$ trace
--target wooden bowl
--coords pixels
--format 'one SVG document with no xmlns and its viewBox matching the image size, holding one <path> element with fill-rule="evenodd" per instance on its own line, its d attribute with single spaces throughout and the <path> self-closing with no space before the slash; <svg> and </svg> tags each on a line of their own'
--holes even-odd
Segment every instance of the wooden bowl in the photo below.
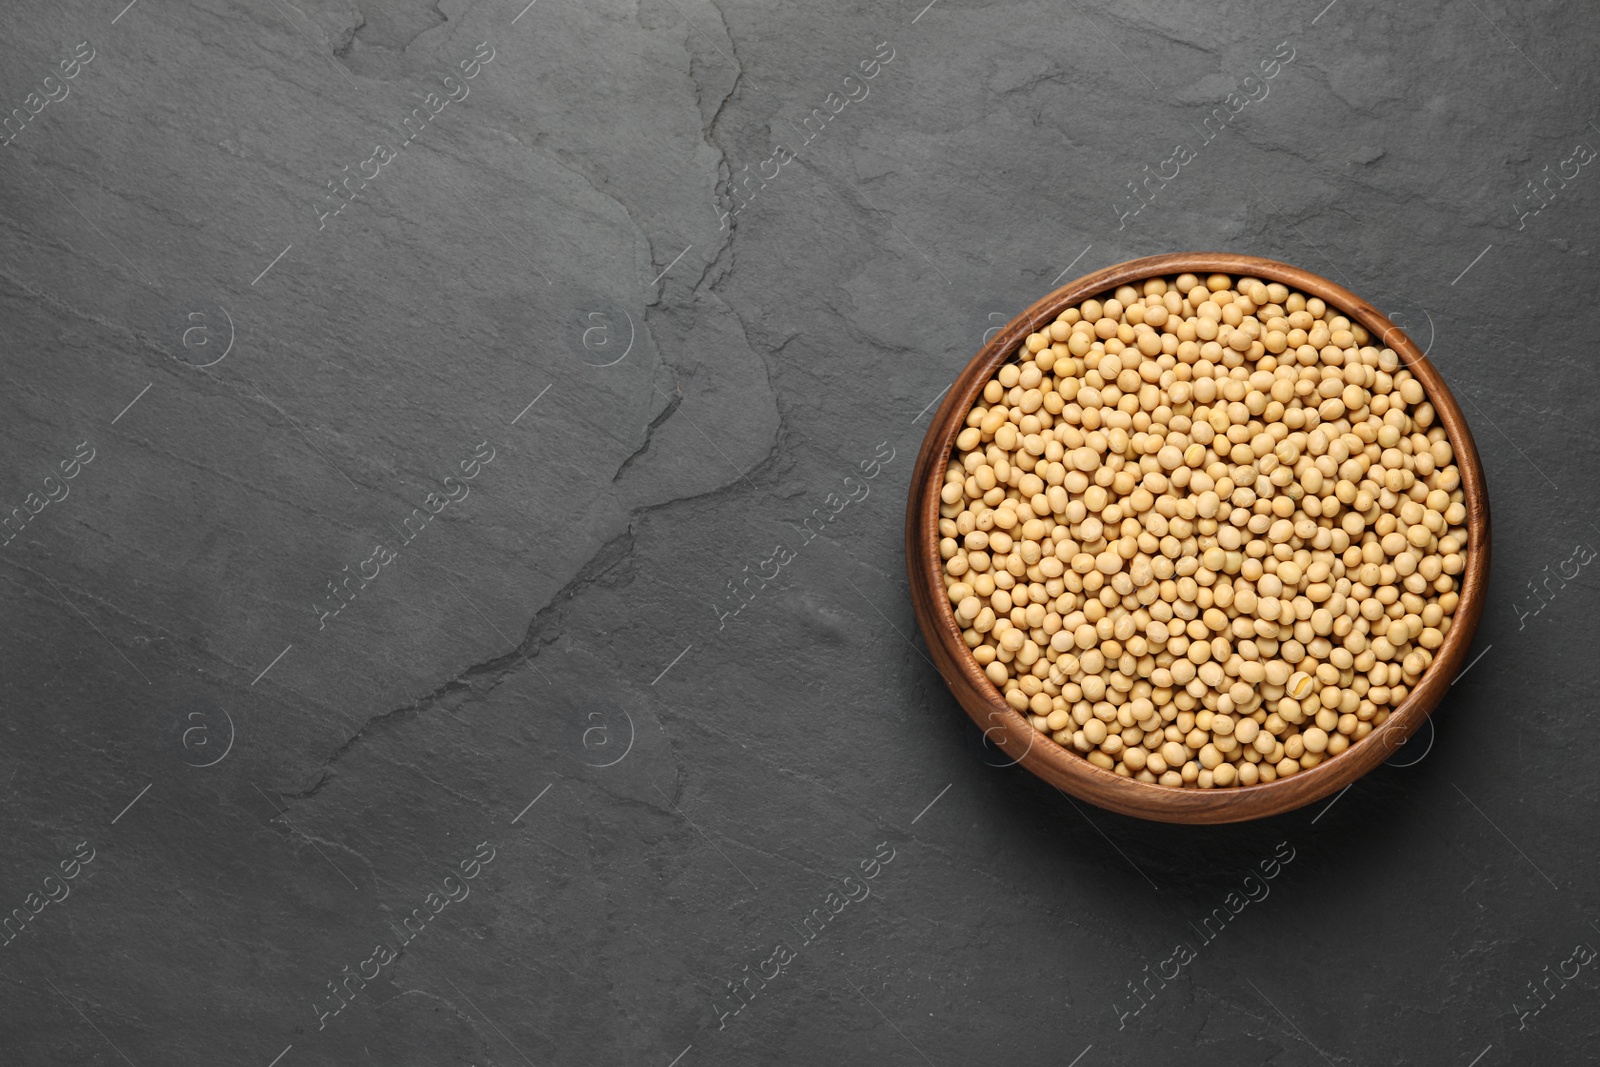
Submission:
<svg viewBox="0 0 1600 1067">
<path fill-rule="evenodd" d="M 1037 301 L 992 338 L 956 379 L 931 423 L 913 472 L 907 510 L 906 551 L 913 606 L 932 658 L 958 701 L 994 745 L 1034 774 L 1075 797 L 1127 815 L 1172 823 L 1226 823 L 1262 818 L 1304 806 L 1344 788 L 1392 755 L 1438 704 L 1463 665 L 1484 606 L 1490 560 L 1490 524 L 1485 476 L 1467 422 L 1440 374 L 1406 334 L 1365 300 L 1322 277 L 1286 264 L 1247 255 L 1199 252 L 1165 254 L 1119 263 L 1078 279 Z M 942 562 L 938 554 L 939 493 L 956 436 L 983 387 L 1032 332 L 1053 321 L 1063 309 L 1130 283 L 1189 272 L 1204 276 L 1215 272 L 1279 282 L 1327 303 L 1367 329 L 1374 341 L 1393 349 L 1422 384 L 1452 445 L 1464 492 L 1469 540 L 1458 603 L 1449 632 L 1416 686 L 1380 727 L 1339 755 L 1289 777 L 1249 786 L 1209 789 L 1167 787 L 1121 777 L 1044 737 L 1004 700 L 966 648 L 942 583 Z"/>
</svg>

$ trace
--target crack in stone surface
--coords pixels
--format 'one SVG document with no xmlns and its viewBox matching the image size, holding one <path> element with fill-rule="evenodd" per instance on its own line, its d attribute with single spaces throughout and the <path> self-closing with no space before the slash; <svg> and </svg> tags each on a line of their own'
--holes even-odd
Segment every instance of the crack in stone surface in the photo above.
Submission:
<svg viewBox="0 0 1600 1067">
<path fill-rule="evenodd" d="M 546 632 L 547 625 L 581 589 L 602 579 L 631 555 L 635 545 L 631 522 L 625 531 L 606 542 L 550 600 L 534 614 L 519 644 L 510 651 L 470 665 L 411 703 L 371 716 L 350 736 L 332 751 L 323 764 L 317 781 L 303 791 L 279 793 L 285 798 L 306 799 L 316 795 L 334 776 L 333 766 L 364 739 L 391 724 L 414 718 L 455 694 L 487 695 L 524 662 L 531 663 L 538 654 L 541 645 L 552 643 L 558 635 Z"/>
<path fill-rule="evenodd" d="M 512 651 L 472 664 L 411 703 L 370 716 L 357 730 L 331 752 L 320 769 L 317 780 L 304 790 L 276 792 L 284 800 L 316 797 L 334 776 L 333 766 L 364 739 L 387 726 L 409 720 L 457 695 L 484 698 L 525 661 L 531 662 L 538 652 L 538 646 L 552 643 L 558 635 L 545 633 L 546 624 L 585 587 L 596 583 L 629 558 L 635 548 L 634 525 L 644 515 L 692 502 L 703 503 L 730 494 L 743 492 L 759 478 L 775 469 L 782 459 L 787 430 L 780 411 L 778 426 L 767 450 L 760 460 L 724 484 L 703 492 L 631 509 L 625 531 L 605 543 L 535 615 L 526 628 L 523 638 Z"/>
<path fill-rule="evenodd" d="M 614 485 L 621 480 L 633 464 L 647 453 L 651 446 L 654 433 L 674 415 L 682 405 L 684 398 L 675 368 L 668 364 L 668 369 L 673 375 L 673 395 L 661 412 L 646 426 L 643 444 L 622 461 L 612 479 Z"/>
</svg>

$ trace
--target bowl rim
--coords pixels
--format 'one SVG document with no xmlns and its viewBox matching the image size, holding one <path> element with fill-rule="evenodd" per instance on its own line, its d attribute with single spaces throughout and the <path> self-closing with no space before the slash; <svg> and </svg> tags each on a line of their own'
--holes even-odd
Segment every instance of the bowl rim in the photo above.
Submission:
<svg viewBox="0 0 1600 1067">
<path fill-rule="evenodd" d="M 1221 252 L 1173 252 L 1120 262 L 1082 276 L 1045 294 L 994 334 L 956 377 L 929 425 L 912 476 L 906 516 L 906 555 L 914 610 L 936 667 L 967 714 L 1011 760 L 1068 794 L 1110 810 L 1150 820 L 1179 823 L 1229 823 L 1262 818 L 1302 807 L 1345 787 L 1391 756 L 1425 721 L 1452 684 L 1468 652 L 1484 607 L 1490 565 L 1490 530 L 1487 485 L 1470 429 L 1444 378 L 1408 335 L 1367 301 L 1324 277 L 1290 264 L 1246 254 Z M 1037 745 L 1038 731 L 1005 701 L 966 649 L 942 583 L 942 561 L 938 557 L 939 492 L 955 438 L 983 386 L 1028 336 L 1068 307 L 1136 281 L 1185 273 L 1223 273 L 1281 283 L 1326 303 L 1365 328 L 1374 342 L 1394 350 L 1421 383 L 1450 442 L 1461 477 L 1469 538 L 1456 611 L 1441 647 L 1415 687 L 1379 728 L 1338 756 L 1274 782 L 1220 789 L 1175 788 L 1124 778 L 1051 741 Z"/>
</svg>

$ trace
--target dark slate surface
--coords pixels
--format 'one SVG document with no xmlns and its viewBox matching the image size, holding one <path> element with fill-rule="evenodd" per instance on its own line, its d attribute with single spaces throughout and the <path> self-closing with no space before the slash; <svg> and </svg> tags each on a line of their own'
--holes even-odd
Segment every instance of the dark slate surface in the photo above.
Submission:
<svg viewBox="0 0 1600 1067">
<path fill-rule="evenodd" d="M 1580 3 L 1087 4 L 839 3 L 282 0 L 14 0 L 5 7 L 0 92 L 13 120 L 0 156 L 1 505 L 29 518 L 0 551 L 5 596 L 0 907 L 17 909 L 0 950 L 0 1060 L 7 1064 L 971 1064 L 1572 1064 L 1591 1062 L 1600 1027 L 1592 743 L 1595 571 L 1553 578 L 1600 546 L 1595 503 L 1596 9 Z M 1483 451 L 1494 501 L 1495 572 L 1471 667 L 1416 746 L 1327 804 L 1259 824 L 1198 830 L 1144 824 L 1071 802 L 987 752 L 918 649 L 899 542 L 907 478 L 932 403 L 990 330 L 1063 279 L 1137 255 L 1197 247 L 1268 254 L 1329 275 L 1396 312 L 1455 385 Z M 795 528 L 866 463 L 868 490 L 809 541 Z M 1127 184 L 1164 168 L 1181 142 L 1194 154 L 1136 215 Z M 734 616 L 733 584 L 774 567 L 781 572 Z M 1235 91 L 1238 112 L 1205 141 L 1204 120 Z"/>
</svg>

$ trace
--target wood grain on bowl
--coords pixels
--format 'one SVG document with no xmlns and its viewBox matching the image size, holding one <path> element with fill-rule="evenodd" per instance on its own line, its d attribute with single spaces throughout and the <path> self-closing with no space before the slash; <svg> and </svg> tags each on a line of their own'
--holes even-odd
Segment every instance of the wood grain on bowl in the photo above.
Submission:
<svg viewBox="0 0 1600 1067">
<path fill-rule="evenodd" d="M 1174 823 L 1226 823 L 1261 818 L 1298 808 L 1338 791 L 1382 762 L 1429 717 L 1462 667 L 1484 607 L 1490 559 L 1490 526 L 1484 473 L 1467 423 L 1442 376 L 1405 333 L 1365 300 L 1322 277 L 1290 265 L 1247 255 L 1199 252 L 1166 254 L 1120 263 L 1071 282 L 1033 304 L 992 338 L 954 381 L 932 421 L 913 472 L 907 508 L 906 549 L 913 606 L 935 664 L 958 701 L 994 744 L 1031 772 L 1073 796 L 1124 814 Z M 1421 383 L 1451 444 L 1461 477 L 1468 536 L 1458 604 L 1445 640 L 1413 689 L 1381 725 L 1344 752 L 1291 776 L 1248 786 L 1209 789 L 1169 787 L 1128 778 L 1100 768 L 1042 734 L 1006 702 L 968 650 L 946 593 L 939 550 L 939 494 L 956 438 L 983 387 L 1004 363 L 1013 360 L 1025 337 L 1051 323 L 1066 308 L 1124 285 L 1188 272 L 1253 277 L 1318 297 L 1366 329 L 1375 343 L 1392 349 Z"/>
</svg>

